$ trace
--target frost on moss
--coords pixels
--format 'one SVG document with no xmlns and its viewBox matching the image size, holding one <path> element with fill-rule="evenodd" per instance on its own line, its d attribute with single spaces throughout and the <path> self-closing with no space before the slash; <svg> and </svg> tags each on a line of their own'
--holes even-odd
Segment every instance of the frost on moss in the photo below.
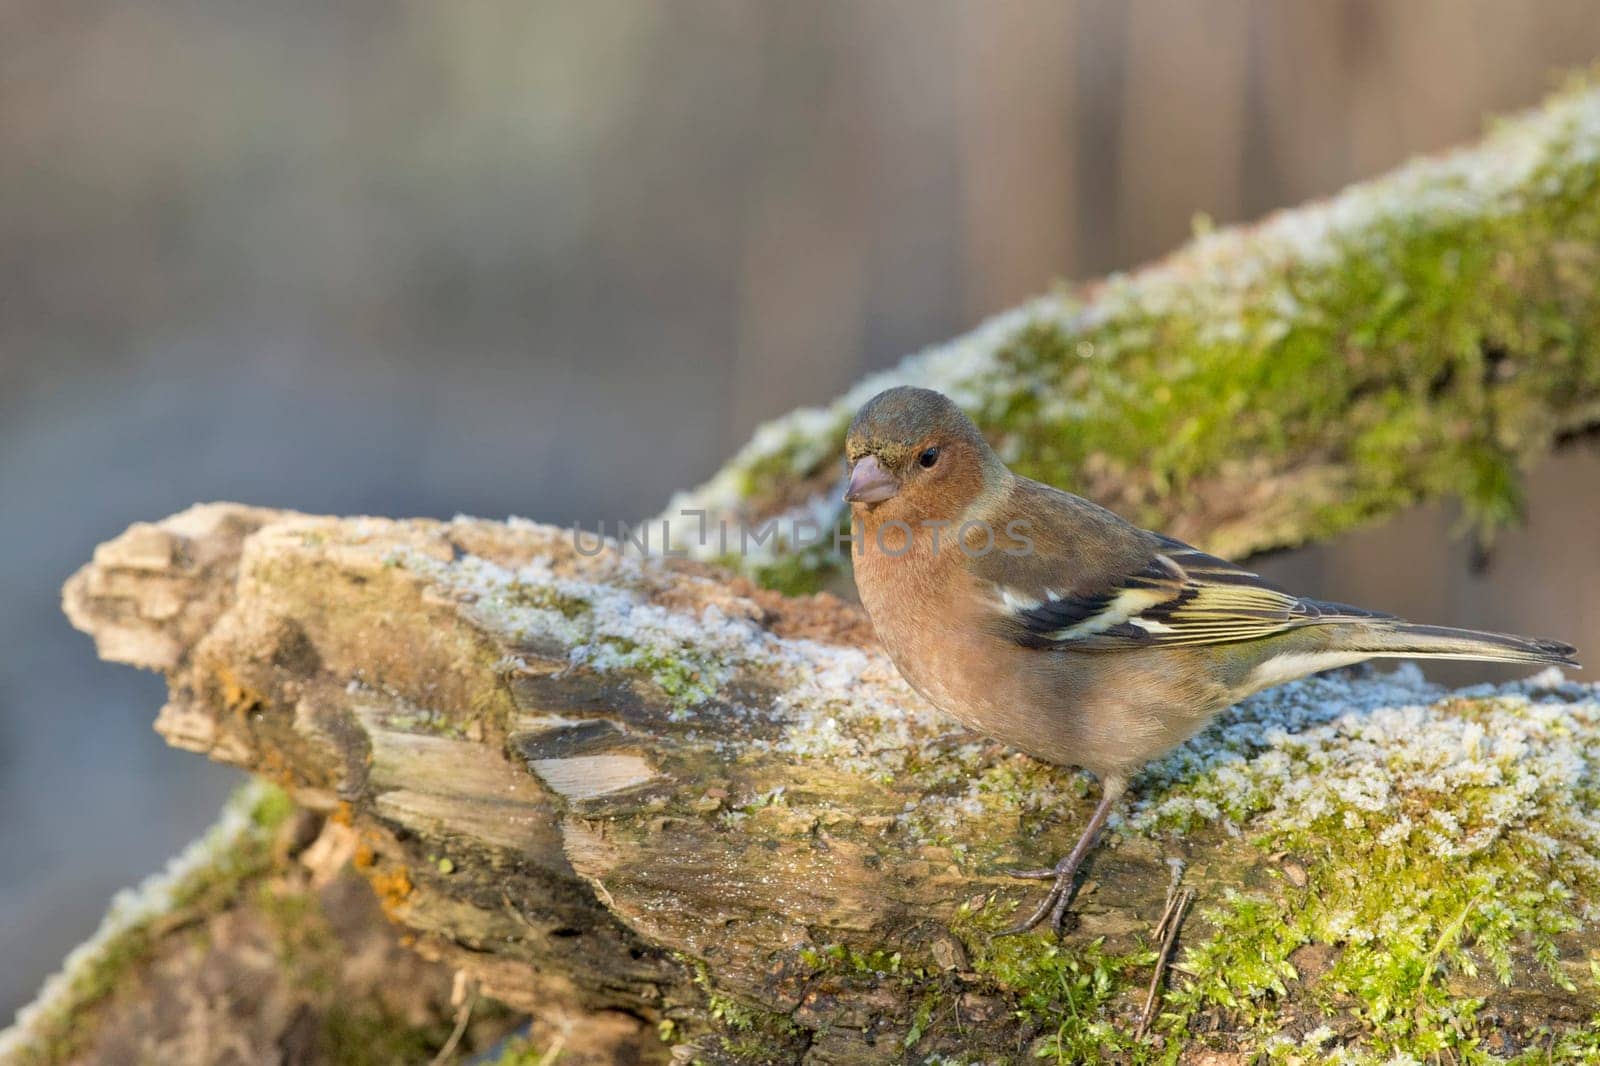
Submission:
<svg viewBox="0 0 1600 1066">
<path fill-rule="evenodd" d="M 0 1061 L 22 1063 L 58 1062 L 70 1057 L 85 1027 L 80 1012 L 112 994 L 149 952 L 151 924 L 204 896 L 230 891 L 238 882 L 267 865 L 270 836 L 294 809 L 286 794 L 275 786 L 254 780 L 238 789 L 211 830 L 137 887 L 118 892 L 95 934 L 67 956 L 60 971 L 47 980 L 33 1001 L 19 1011 L 14 1025 L 0 1033 Z"/>
<path fill-rule="evenodd" d="M 1582 1027 L 1526 1014 L 1538 988 L 1556 988 L 1600 1008 L 1591 958 L 1572 946 L 1600 921 L 1600 694 L 1551 672 L 1518 684 L 1445 693 L 1407 665 L 1392 673 L 1352 672 L 1283 686 L 1249 699 L 1141 774 L 1108 845 L 1153 847 L 1164 854 L 1223 847 L 1242 849 L 1263 878 L 1235 889 L 1192 876 L 1200 892 L 1153 1041 L 1133 1042 L 1128 1011 L 1148 980 L 1151 945 L 1078 938 L 1056 947 L 1040 937 L 990 941 L 985 934 L 1009 918 L 993 903 L 959 917 L 976 970 L 1043 1033 L 1035 1049 L 1066 1063 L 1095 1053 L 1155 1062 L 1203 1037 L 1201 1019 L 1221 1013 L 1247 1049 L 1284 1061 L 1420 1061 L 1444 1049 L 1461 1061 L 1490 1061 L 1484 1040 L 1492 1032 L 1512 1033 L 1503 1060 L 1546 1025 L 1556 1061 L 1582 1061 Z M 879 652 L 781 637 L 765 628 L 749 603 L 705 579 L 611 551 L 586 563 L 583 581 L 568 581 L 543 561 L 508 569 L 465 554 L 448 563 L 420 555 L 401 564 L 426 569 L 485 627 L 571 664 L 660 688 L 693 728 L 718 727 L 700 739 L 742 766 L 767 757 L 829 775 L 827 795 L 847 796 L 851 779 L 885 785 L 901 807 L 886 812 L 908 854 L 945 854 L 964 878 L 980 878 L 1014 862 L 1092 788 L 1078 772 L 995 751 L 930 711 L 908 691 Z M 918 965 L 899 977 L 927 1008 L 911 1032 L 936 1034 L 947 1017 L 936 982 Z M 780 787 L 768 795 L 707 805 L 708 816 L 745 825 L 790 802 Z M 823 817 L 837 834 L 850 834 L 852 813 L 833 812 L 813 784 L 794 820 Z M 1318 972 L 1302 972 L 1306 949 L 1326 953 Z M 838 967 L 817 953 L 806 965 L 829 973 Z M 847 951 L 898 950 L 861 943 Z"/>
<path fill-rule="evenodd" d="M 693 720 L 706 705 L 716 704 L 721 715 L 735 717 L 757 713 L 740 695 L 741 687 L 760 686 L 772 693 L 764 714 L 784 723 L 777 740 L 748 742 L 793 754 L 831 757 L 843 771 L 873 775 L 893 772 L 900 764 L 877 761 L 909 750 L 916 736 L 938 732 L 944 721 L 910 692 L 881 655 L 864 650 L 776 636 L 761 624 L 760 609 L 748 599 L 727 596 L 713 579 L 670 572 L 656 561 L 623 554 L 614 543 L 591 560 L 581 580 L 560 575 L 545 556 L 513 569 L 469 553 L 447 563 L 421 552 L 396 552 L 394 563 L 430 577 L 462 599 L 465 613 L 510 645 L 565 659 L 570 668 L 641 680 L 665 696 L 678 720 Z M 685 585 L 704 594 L 702 603 L 681 596 L 670 604 L 658 602 L 665 588 Z M 867 690 L 856 686 L 861 679 L 874 682 Z"/>
<path fill-rule="evenodd" d="M 605 556 L 615 562 L 612 582 L 579 581 L 558 575 L 544 556 L 514 570 L 471 554 L 448 564 L 419 552 L 396 552 L 393 563 L 434 577 L 471 603 L 467 613 L 509 643 L 565 653 L 575 667 L 584 666 L 603 672 L 629 671 L 644 674 L 686 715 L 715 695 L 731 678 L 725 658 L 746 646 L 757 631 L 753 625 L 721 618 L 713 606 L 694 617 L 650 603 L 640 590 L 647 576 L 637 561 L 608 550 Z"/>
<path fill-rule="evenodd" d="M 1206 826 L 1220 827 L 1253 847 L 1279 887 L 1271 891 L 1204 891 L 1152 1044 L 1134 1043 L 1116 1022 L 1113 1000 L 1146 980 L 1148 952 L 1108 953 L 1098 943 L 1058 948 L 1039 941 L 974 941 L 978 968 L 1012 991 L 1038 1019 L 1068 1017 L 1044 1049 L 1072 1061 L 1086 1050 L 1157 1062 L 1202 1035 L 1191 1027 L 1203 1013 L 1223 1012 L 1246 1049 L 1280 1061 L 1404 1062 L 1453 1061 L 1593 1061 L 1600 1048 L 1600 955 L 1572 947 L 1600 921 L 1600 689 L 1567 682 L 1554 670 L 1517 684 L 1444 693 L 1409 665 L 1389 675 L 1314 678 L 1253 697 L 1151 768 L 1136 782 L 1132 812 L 1115 828 L 1112 845 L 1138 837 L 1173 838 Z M 1536 1001 L 1518 1009 L 1517 998 L 1553 986 L 1589 1002 L 1590 1022 L 1541 1017 Z M 960 840 L 993 815 L 965 802 L 929 799 L 950 836 Z M 1302 974 L 1295 964 L 1303 948 L 1323 953 L 1317 973 Z M 994 929 L 1005 916 L 963 919 L 974 931 Z"/>
<path fill-rule="evenodd" d="M 863 382 L 827 407 L 801 410 L 769 424 L 707 484 L 674 500 L 665 515 L 699 511 L 748 524 L 780 515 L 834 528 L 841 437 L 853 410 L 879 389 L 905 382 L 942 389 L 977 418 L 1018 472 L 1091 495 L 1149 526 L 1171 526 L 1186 515 L 1214 551 L 1243 552 L 1320 538 L 1427 497 L 1456 496 L 1479 534 L 1487 535 L 1519 513 L 1519 469 L 1547 448 L 1555 432 L 1594 421 L 1600 407 L 1600 89 L 1580 83 L 1529 115 L 1501 124 L 1478 146 L 1418 162 L 1321 203 L 1274 215 L 1257 226 L 1208 232 L 1166 262 L 1089 288 L 1044 297 Z M 782 522 L 778 543 L 739 555 L 746 570 L 788 590 L 816 586 L 841 560 L 823 548 L 791 552 Z M 1195 514 L 1217 483 L 1251 485 L 1250 515 Z M 672 523 L 679 544 L 704 557 L 719 554 L 680 518 Z"/>
<path fill-rule="evenodd" d="M 1472 1051 L 1481 1035 L 1482 994 L 1494 984 L 1551 982 L 1571 992 L 1581 983 L 1600 1012 L 1590 959 L 1563 957 L 1559 938 L 1600 921 L 1600 704 L 1593 689 L 1567 683 L 1554 670 L 1522 684 L 1456 693 L 1432 703 L 1429 691 L 1360 710 L 1324 679 L 1254 703 L 1242 718 L 1157 769 L 1157 777 L 1181 768 L 1186 783 L 1172 795 L 1151 801 L 1133 820 L 1144 827 L 1203 818 L 1230 822 L 1266 853 L 1294 855 L 1305 873 L 1303 891 L 1279 898 L 1234 896 L 1212 911 L 1219 935 L 1191 951 L 1186 961 L 1200 976 L 1172 999 L 1177 1006 L 1219 1004 L 1235 1010 L 1263 1000 L 1262 1018 L 1270 1030 L 1273 998 L 1297 977 L 1289 953 L 1306 944 L 1339 945 L 1338 955 L 1311 992 L 1319 1006 L 1354 1003 L 1372 1053 L 1381 1056 Z M 1375 686 L 1344 686 L 1370 704 Z M 1413 680 L 1421 690 L 1420 675 L 1408 670 L 1388 684 Z"/>
</svg>

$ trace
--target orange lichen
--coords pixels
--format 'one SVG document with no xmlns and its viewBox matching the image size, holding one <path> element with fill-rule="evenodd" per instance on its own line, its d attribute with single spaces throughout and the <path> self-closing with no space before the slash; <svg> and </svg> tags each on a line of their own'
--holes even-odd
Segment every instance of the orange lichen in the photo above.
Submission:
<svg viewBox="0 0 1600 1066">
<path fill-rule="evenodd" d="M 366 875 L 386 915 L 394 919 L 395 911 L 406 902 L 413 890 L 413 884 L 405 867 L 397 866 L 390 869 L 367 873 Z"/>
<path fill-rule="evenodd" d="M 264 705 L 264 697 L 245 684 L 230 667 L 222 663 L 214 663 L 212 670 L 218 694 L 224 706 L 243 717 Z"/>
</svg>

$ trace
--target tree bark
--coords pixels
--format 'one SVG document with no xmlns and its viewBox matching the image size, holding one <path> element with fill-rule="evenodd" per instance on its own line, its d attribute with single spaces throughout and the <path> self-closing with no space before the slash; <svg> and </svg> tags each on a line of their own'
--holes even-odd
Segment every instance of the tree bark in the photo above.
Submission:
<svg viewBox="0 0 1600 1066">
<path fill-rule="evenodd" d="M 1205 958 L 1229 945 L 1237 916 L 1208 909 L 1236 892 L 1294 914 L 1296 886 L 1335 885 L 1350 872 L 1307 853 L 1286 860 L 1203 819 L 1184 833 L 1160 832 L 1160 812 L 1186 796 L 1184 780 L 1149 787 L 1155 822 L 1130 825 L 1096 857 L 1078 904 L 1080 923 L 1059 953 L 1040 938 L 996 942 L 987 935 L 1032 888 L 1004 877 L 1005 865 L 1038 865 L 1066 848 L 1092 802 L 1081 779 L 959 732 L 910 693 L 875 646 L 859 610 L 826 595 L 790 600 L 694 562 L 582 553 L 568 531 L 526 523 L 318 518 L 225 505 L 202 506 L 110 541 L 66 587 L 66 610 L 109 658 L 165 672 L 172 693 L 156 724 L 168 741 L 273 779 L 305 807 L 352 829 L 352 863 L 421 954 L 465 973 L 488 996 L 539 1019 L 543 1034 L 610 1018 L 608 1055 L 657 1060 L 863 1062 L 963 1055 L 985 1061 L 1057 1047 L 1073 990 L 1054 960 L 1069 959 L 1110 986 L 1092 1000 L 1094 1020 L 1120 1035 L 1068 1034 L 1124 1055 L 1151 963 L 1144 946 L 1168 896 L 1171 860 L 1183 860 L 1205 903 L 1183 928 L 1189 982 L 1203 983 Z M 1439 965 L 1449 1004 L 1484 998 L 1513 1042 L 1594 1012 L 1594 988 L 1581 966 L 1598 941 L 1590 923 L 1510 946 L 1510 984 L 1468 972 L 1451 953 Z M 1318 999 L 1313 978 L 1322 943 L 1299 946 L 1294 981 L 1261 993 L 1284 1026 L 1326 1016 L 1351 1041 L 1363 1039 L 1363 1005 Z M 1194 1004 L 1154 1038 L 1241 1052 L 1263 1022 L 1211 1001 Z M 1538 807 L 1534 829 L 1575 849 L 1595 843 Z M 1561 706 L 1589 707 L 1600 740 L 1594 693 L 1568 686 Z M 1586 893 L 1594 885 L 1576 868 L 1566 880 Z"/>
</svg>

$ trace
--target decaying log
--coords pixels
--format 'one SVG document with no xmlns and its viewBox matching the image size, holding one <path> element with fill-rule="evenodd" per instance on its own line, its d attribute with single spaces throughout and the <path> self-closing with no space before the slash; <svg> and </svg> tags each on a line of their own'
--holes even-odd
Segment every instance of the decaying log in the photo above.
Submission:
<svg viewBox="0 0 1600 1066">
<path fill-rule="evenodd" d="M 1598 1003 L 1585 955 L 1600 946 L 1593 923 L 1600 829 L 1582 813 L 1593 802 L 1600 707 L 1592 691 L 1556 679 L 1375 718 L 1346 712 L 1434 699 L 1416 677 L 1291 688 L 1276 703 L 1260 698 L 1147 776 L 1137 814 L 1095 860 L 1079 901 L 1080 924 L 1059 950 L 1040 937 L 995 942 L 986 935 L 1033 888 L 1004 878 L 1006 864 L 1036 864 L 1068 845 L 1090 802 L 1082 779 L 965 735 L 913 697 L 875 646 L 857 608 L 825 596 L 789 600 L 696 562 L 579 552 L 570 532 L 523 522 L 339 520 L 211 504 L 105 544 L 66 588 L 66 610 L 109 656 L 166 672 L 172 695 L 156 726 L 171 742 L 269 777 L 307 808 L 348 821 L 359 844 L 351 861 L 422 954 L 466 973 L 491 997 L 540 1019 L 545 1032 L 601 1015 L 619 1019 L 640 1059 L 859 1062 L 958 1056 L 985 1062 L 1054 1048 L 1067 1062 L 1087 1047 L 1128 1055 L 1152 960 L 1146 945 L 1179 861 L 1201 900 L 1184 928 L 1168 1013 L 1147 1040 L 1250 1051 L 1269 1035 L 1384 1048 L 1384 1018 L 1474 1037 L 1469 1015 L 1490 1016 L 1510 1048 L 1576 1036 Z M 1427 832 L 1368 845 L 1361 836 L 1425 814 L 1442 773 L 1471 777 L 1488 798 L 1455 808 L 1459 877 L 1511 898 L 1546 887 L 1519 905 L 1490 896 L 1440 918 Z M 1365 936 L 1403 937 L 1426 966 L 1380 994 L 1415 998 L 1381 1008 L 1351 998 Z M 1420 885 L 1397 877 L 1391 907 L 1418 925 L 1363 933 L 1370 884 L 1415 861 Z M 1448 755 L 1429 732 L 1477 722 Z M 1275 793 L 1296 789 L 1292 810 L 1270 810 Z M 1321 804 L 1335 822 L 1293 822 Z M 1283 765 L 1304 758 L 1304 780 Z"/>
<path fill-rule="evenodd" d="M 68 583 L 65 607 L 106 658 L 164 672 L 172 695 L 156 726 L 174 744 L 250 770 L 288 790 L 320 838 L 348 826 L 351 865 L 431 971 L 397 963 L 393 980 L 435 990 L 450 972 L 534 1021 L 534 1043 L 580 1061 L 994 1061 L 1043 1054 L 1061 1061 L 1273 1054 L 1285 1062 L 1530 1054 L 1545 1062 L 1600 1056 L 1595 923 L 1600 917 L 1600 707 L 1594 691 L 1555 677 L 1450 696 L 1409 675 L 1305 682 L 1250 701 L 1142 777 L 1129 816 L 1092 863 L 1067 940 L 988 938 L 1026 892 L 999 871 L 1052 858 L 1070 841 L 1090 802 L 1085 781 L 958 732 L 904 689 L 854 608 L 829 598 L 787 599 L 695 562 L 580 552 L 565 532 L 522 522 L 339 520 L 217 504 L 128 530 Z M 773 423 L 707 485 L 673 502 L 674 542 L 703 557 L 731 554 L 694 523 L 836 522 L 837 443 L 851 408 L 874 390 L 903 380 L 943 388 L 972 411 L 1020 471 L 1081 490 L 1143 522 L 1232 555 L 1319 538 L 1428 497 L 1457 496 L 1485 535 L 1516 512 L 1518 470 L 1600 416 L 1600 94 L 1579 85 L 1480 143 L 1246 229 L 1210 234 L 1153 269 L 1042 299 L 867 382 L 834 404 Z M 0 1052 L 55 1062 L 124 1036 L 167 951 L 191 950 L 147 916 L 120 987 L 75 986 L 0 1039 Z M 1149 1038 L 1135 1037 L 1155 954 L 1148 942 L 1176 877 L 1196 894 Z M 811 590 L 840 575 L 826 551 L 772 552 L 771 543 L 734 562 L 769 585 Z M 235 910 L 221 902 L 192 913 L 208 941 Z M 288 967 L 259 974 L 281 1006 Z M 285 857 L 250 875 L 288 878 Z M 89 1038 L 51 1044 L 64 1023 Z"/>
<path fill-rule="evenodd" d="M 97 935 L 78 949 L 11 1029 L 0 1035 L 0 1061 L 127 1063 L 271 1062 L 297 1066 L 326 1062 L 373 1063 L 423 1061 L 462 1023 L 457 1046 L 468 1052 L 490 1046 L 516 1023 L 503 1007 L 473 1004 L 464 998 L 471 987 L 448 968 L 406 949 L 402 928 L 385 921 L 369 887 L 349 866 L 357 835 L 347 824 L 296 808 L 281 791 L 256 782 L 237 795 L 214 830 L 139 888 L 119 895 Z"/>
</svg>

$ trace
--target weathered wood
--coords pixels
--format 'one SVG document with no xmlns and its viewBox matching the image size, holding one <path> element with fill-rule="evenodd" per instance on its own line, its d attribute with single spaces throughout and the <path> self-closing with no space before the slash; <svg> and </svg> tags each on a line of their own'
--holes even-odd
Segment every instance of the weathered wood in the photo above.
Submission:
<svg viewBox="0 0 1600 1066">
<path fill-rule="evenodd" d="M 271 1062 L 295 1066 L 324 1062 L 373 1063 L 425 1061 L 461 1022 L 457 1046 L 464 1051 L 484 1050 L 512 1028 L 516 1021 L 502 1006 L 467 1003 L 456 995 L 471 987 L 445 966 L 427 961 L 404 945 L 404 931 L 384 920 L 369 887 L 348 865 L 359 846 L 356 832 L 341 820 L 296 809 L 279 790 L 257 783 L 240 791 L 213 832 L 137 891 L 120 894 L 98 935 L 75 953 L 13 1028 L 0 1035 L 0 1062 L 136 1063 Z"/>
<path fill-rule="evenodd" d="M 361 845 L 352 862 L 423 954 L 467 973 L 492 997 L 541 1019 L 546 1032 L 602 1013 L 633 1020 L 633 1055 L 857 1063 L 942 1054 L 1000 1058 L 1052 1039 L 1051 1010 L 1067 1010 L 1071 996 L 1029 982 L 1062 980 L 1055 959 L 1103 969 L 1116 991 L 1093 1004 L 1094 1019 L 1129 1040 L 1149 975 L 1144 941 L 1163 909 L 1172 860 L 1183 860 L 1203 902 L 1183 932 L 1193 959 L 1228 947 L 1233 918 L 1213 910 L 1233 889 L 1296 913 L 1295 885 L 1336 884 L 1350 874 L 1331 858 L 1271 856 L 1201 817 L 1182 835 L 1155 831 L 1189 796 L 1180 759 L 1172 782 L 1147 788 L 1148 825 L 1126 830 L 1094 860 L 1065 955 L 1038 938 L 995 945 L 984 932 L 1030 890 L 1002 876 L 1005 864 L 1040 862 L 1068 845 L 1090 802 L 1078 777 L 964 735 L 913 697 L 872 642 L 856 608 L 826 596 L 791 601 L 695 563 L 575 552 L 569 532 L 525 523 L 343 520 L 208 505 L 105 545 L 66 589 L 67 613 L 113 657 L 163 665 L 173 694 L 156 726 L 175 743 L 272 778 L 308 808 L 347 816 Z M 1558 947 L 1515 944 L 1511 985 L 1467 974 L 1450 954 L 1452 1001 L 1481 995 L 1515 1021 L 1513 1039 L 1594 1009 L 1594 987 L 1580 971 L 1595 930 L 1579 920 Z M 1157 1034 L 1248 1048 L 1250 1026 L 1209 1013 L 1197 1003 Z M 1329 1016 L 1360 1034 L 1361 1005 L 1322 1003 L 1285 987 L 1260 1006 L 1288 1018 Z M 1593 889 L 1591 840 L 1552 814 L 1535 828 L 1571 851 L 1570 886 Z M 1541 951 L 1554 951 L 1571 988 L 1537 976 Z"/>
</svg>

